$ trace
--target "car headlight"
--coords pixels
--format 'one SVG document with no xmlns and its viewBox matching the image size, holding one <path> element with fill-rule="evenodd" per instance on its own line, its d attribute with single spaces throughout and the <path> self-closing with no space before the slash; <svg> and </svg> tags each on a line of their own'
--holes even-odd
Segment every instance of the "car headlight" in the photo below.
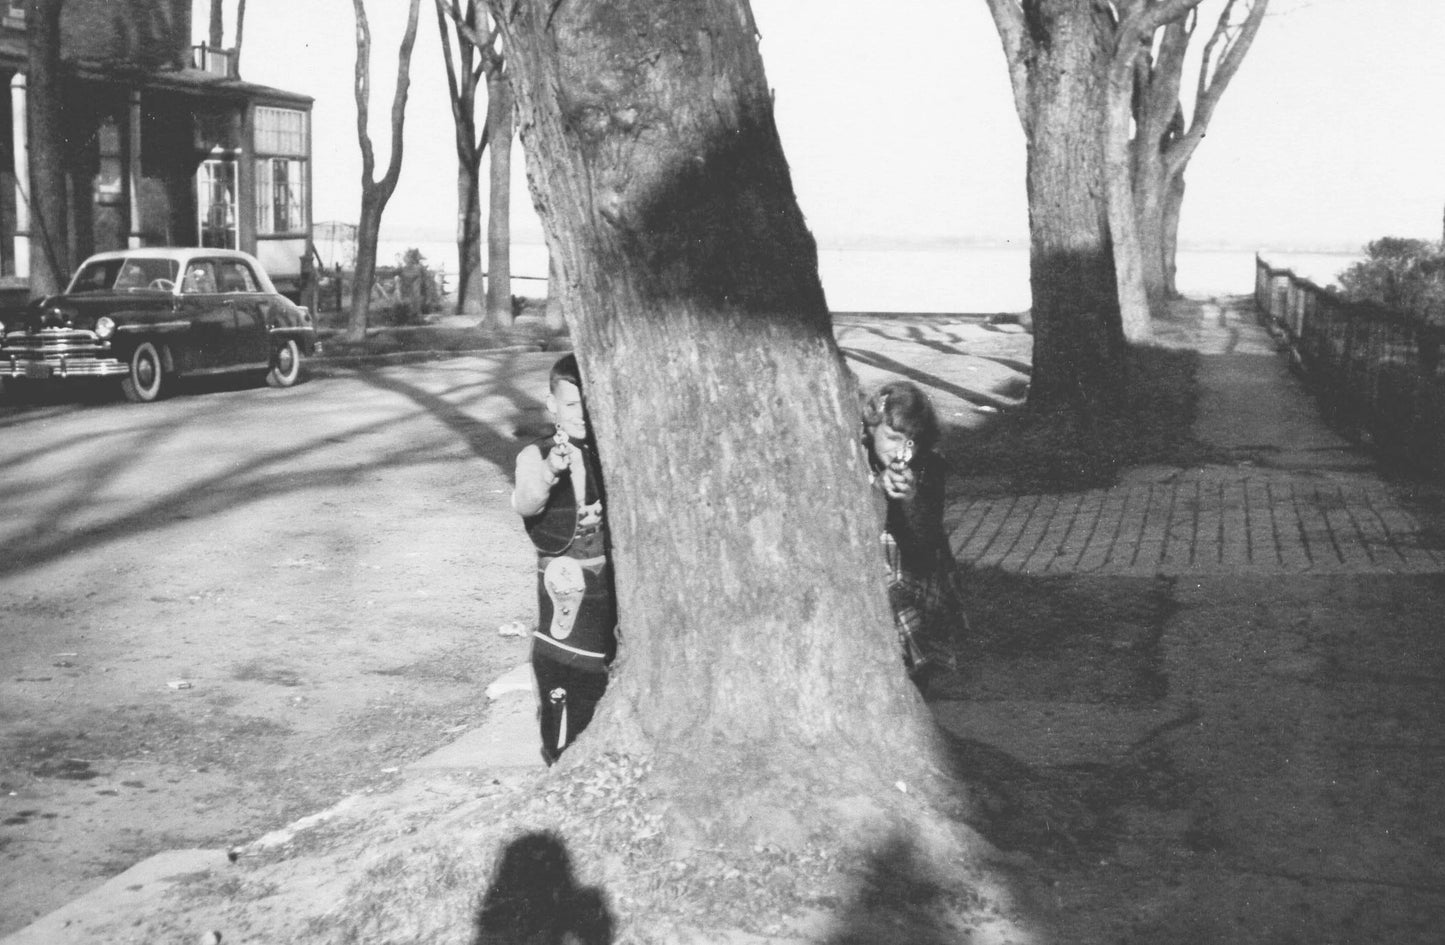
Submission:
<svg viewBox="0 0 1445 945">
<path fill-rule="evenodd" d="M 5 331 L 5 325 L 3 321 L 0 321 L 0 338 L 3 338 Z"/>
<path fill-rule="evenodd" d="M 102 339 L 108 339 L 114 334 L 116 326 L 114 321 L 109 316 L 101 316 L 95 323 L 95 332 L 98 337 Z"/>
</svg>

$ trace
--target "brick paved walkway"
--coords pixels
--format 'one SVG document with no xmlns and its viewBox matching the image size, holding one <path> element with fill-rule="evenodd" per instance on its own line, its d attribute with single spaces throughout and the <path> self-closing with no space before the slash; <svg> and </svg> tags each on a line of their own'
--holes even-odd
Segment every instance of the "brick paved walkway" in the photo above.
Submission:
<svg viewBox="0 0 1445 945">
<path fill-rule="evenodd" d="M 1160 327 L 1160 342 L 1201 351 L 1200 406 L 1193 434 L 1222 454 L 1241 456 L 1238 462 L 1187 470 L 1167 469 L 1137 470 L 1113 488 L 1078 493 L 960 499 L 948 510 L 955 553 L 962 563 L 1032 574 L 1090 573 L 1123 575 L 1357 573 L 1419 574 L 1445 571 L 1445 543 L 1402 500 L 1397 488 L 1379 479 L 1365 456 L 1328 431 L 1307 394 L 1249 308 L 1186 302 Z"/>
</svg>

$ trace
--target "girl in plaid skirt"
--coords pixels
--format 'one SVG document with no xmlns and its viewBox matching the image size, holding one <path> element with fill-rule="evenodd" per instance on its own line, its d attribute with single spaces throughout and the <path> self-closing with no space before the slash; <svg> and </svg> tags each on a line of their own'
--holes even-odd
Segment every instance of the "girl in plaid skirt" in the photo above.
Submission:
<svg viewBox="0 0 1445 945">
<path fill-rule="evenodd" d="M 921 687 L 936 671 L 956 669 L 956 638 L 966 627 L 959 576 L 943 525 L 945 462 L 933 449 L 939 437 L 939 425 L 932 403 L 920 388 L 904 380 L 882 385 L 864 404 L 864 443 L 869 456 L 872 482 L 886 498 L 886 515 L 882 541 L 887 568 L 889 592 L 908 670 Z"/>
</svg>

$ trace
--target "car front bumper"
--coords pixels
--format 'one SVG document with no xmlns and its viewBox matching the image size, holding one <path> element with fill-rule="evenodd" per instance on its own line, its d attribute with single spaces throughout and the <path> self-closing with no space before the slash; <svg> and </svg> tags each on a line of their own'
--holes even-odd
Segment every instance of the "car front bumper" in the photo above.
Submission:
<svg viewBox="0 0 1445 945">
<path fill-rule="evenodd" d="M 110 355 L 110 345 L 89 331 L 47 329 L 34 332 L 11 332 L 0 339 L 0 377 L 42 380 L 53 378 L 64 379 L 74 377 L 113 377 L 128 374 L 128 366 Z"/>
</svg>

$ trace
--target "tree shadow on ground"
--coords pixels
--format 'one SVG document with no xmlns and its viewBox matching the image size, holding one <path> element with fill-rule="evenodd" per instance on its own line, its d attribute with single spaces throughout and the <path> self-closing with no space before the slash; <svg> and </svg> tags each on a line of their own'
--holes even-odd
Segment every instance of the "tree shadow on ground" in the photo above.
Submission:
<svg viewBox="0 0 1445 945">
<path fill-rule="evenodd" d="M 565 843 L 552 832 L 530 832 L 507 843 L 474 919 L 473 945 L 612 945 L 615 921 L 603 890 L 578 885 Z"/>
<path fill-rule="evenodd" d="M 360 482 L 368 472 L 405 467 L 435 460 L 460 441 L 474 456 L 508 470 L 520 446 L 518 438 L 541 426 L 541 392 L 521 391 L 513 379 L 528 370 L 514 354 L 498 362 L 492 377 L 474 384 L 454 385 L 437 394 L 408 381 L 371 371 L 356 372 L 352 378 L 406 399 L 417 408 L 381 416 L 353 425 L 317 426 L 285 445 L 257 441 L 260 448 L 237 448 L 236 463 L 218 473 L 155 481 L 155 488 L 104 508 L 101 486 L 144 464 L 162 441 L 182 440 L 193 432 L 227 424 L 241 411 L 275 409 L 278 423 L 303 423 L 288 416 L 283 400 L 293 392 L 257 391 L 254 396 L 276 398 L 263 408 L 245 391 L 234 397 L 197 397 L 186 402 L 116 409 L 117 422 L 105 430 L 58 442 L 63 448 L 107 438 L 111 449 L 89 462 L 65 468 L 63 478 L 52 475 L 45 465 L 55 453 L 57 442 L 28 445 L 4 460 L 9 479 L 0 489 L 0 504 L 26 503 L 28 523 L 4 537 L 12 553 L 0 558 L 0 577 L 34 569 L 65 556 L 160 530 L 175 520 L 203 518 L 286 494 Z M 420 448 L 397 431 L 415 423 L 419 414 L 431 414 L 456 437 L 431 441 Z M 53 422 L 54 408 L 0 414 L 0 434 L 34 422 Z M 336 444 L 371 436 L 378 445 L 365 467 L 333 451 Z M 511 415 L 499 423 L 488 423 L 473 414 L 488 397 L 506 397 Z M 24 469 L 33 465 L 32 479 L 46 476 L 52 494 L 44 498 L 28 496 Z"/>
</svg>

